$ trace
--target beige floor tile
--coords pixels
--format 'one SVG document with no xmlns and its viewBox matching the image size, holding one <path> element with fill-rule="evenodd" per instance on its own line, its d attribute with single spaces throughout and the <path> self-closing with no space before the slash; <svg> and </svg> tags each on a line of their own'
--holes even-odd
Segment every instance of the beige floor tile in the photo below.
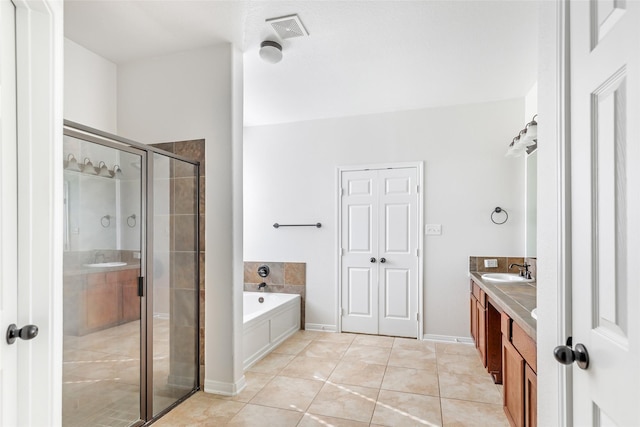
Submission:
<svg viewBox="0 0 640 427">
<path fill-rule="evenodd" d="M 278 375 L 316 380 L 324 380 L 328 379 L 338 363 L 339 359 L 327 359 L 315 357 L 296 356 Z"/>
<path fill-rule="evenodd" d="M 371 346 L 387 348 L 391 348 L 395 339 L 392 337 L 385 336 L 365 335 L 357 335 L 354 340 L 352 344 Z"/>
<path fill-rule="evenodd" d="M 346 343 L 351 344 L 357 335 L 349 333 L 335 333 L 329 332 L 316 336 L 315 340 L 319 341 L 323 341 L 341 343 Z"/>
<path fill-rule="evenodd" d="M 480 359 L 477 355 L 469 356 L 454 354 L 445 354 L 447 353 L 438 355 L 437 362 L 439 372 L 447 372 L 455 374 L 477 375 L 484 376 L 486 375 L 486 371 L 482 364 Z"/>
<path fill-rule="evenodd" d="M 408 368 L 388 366 L 386 370 L 381 389 L 435 396 L 439 396 L 439 390 L 438 377 L 437 373 L 431 370 L 423 370 Z"/>
<path fill-rule="evenodd" d="M 415 348 L 411 349 L 400 347 L 394 347 L 391 352 L 388 363 L 389 366 L 393 366 L 417 369 L 430 370 L 435 370 L 437 365 L 436 362 L 436 353 L 431 351 L 426 351 Z"/>
<path fill-rule="evenodd" d="M 307 346 L 299 355 L 307 357 L 314 357 L 334 359 L 340 359 L 349 347 L 349 343 L 329 342 L 316 340 Z"/>
<path fill-rule="evenodd" d="M 380 388 L 386 367 L 382 365 L 370 364 L 362 362 L 340 361 L 329 378 L 333 383 L 355 385 L 365 387 Z"/>
<path fill-rule="evenodd" d="M 381 390 L 378 399 L 373 417 L 371 422 L 378 424 L 397 427 L 426 425 L 427 426 L 440 426 L 442 422 L 440 407 L 440 399 L 436 397 L 385 390 Z"/>
<path fill-rule="evenodd" d="M 478 352 L 473 344 L 461 343 L 445 343 L 438 342 L 436 345 L 436 352 L 439 354 L 455 354 L 471 356 L 477 356 Z"/>
<path fill-rule="evenodd" d="M 330 417 L 322 415 L 314 415 L 306 412 L 297 427 L 369 427 L 369 423 L 343 419 L 339 418 Z"/>
<path fill-rule="evenodd" d="M 419 340 L 407 338 L 394 338 L 393 348 L 401 348 L 415 350 L 419 350 L 427 352 L 431 352 L 435 353 L 436 349 L 436 345 L 435 341 Z"/>
<path fill-rule="evenodd" d="M 295 355 L 299 354 L 306 346 L 313 341 L 308 339 L 294 338 L 290 338 L 284 342 L 272 351 L 275 353 Z"/>
<path fill-rule="evenodd" d="M 307 411 L 311 414 L 328 416 L 370 423 L 378 393 L 378 389 L 336 384 L 331 382 L 327 382 L 318 394 Z"/>
<path fill-rule="evenodd" d="M 325 332 L 320 331 L 304 330 L 298 330 L 293 336 L 292 334 L 292 338 L 296 338 L 314 340 L 323 335 L 327 333 Z"/>
<path fill-rule="evenodd" d="M 479 375 L 454 374 L 446 372 L 439 372 L 439 379 L 441 394 L 443 398 L 498 404 L 502 404 L 502 397 L 489 374 Z"/>
<path fill-rule="evenodd" d="M 280 376 L 275 376 L 256 396 L 248 403 L 291 410 L 305 411 L 322 387 L 323 382 L 319 381 Z"/>
<path fill-rule="evenodd" d="M 294 356 L 285 354 L 270 353 L 262 359 L 248 369 L 248 371 L 253 372 L 257 372 L 276 375 L 294 358 Z"/>
<path fill-rule="evenodd" d="M 364 345 L 360 345 L 356 344 L 354 339 L 354 342 L 347 350 L 343 357 L 343 360 L 355 361 L 359 361 L 373 364 L 386 365 L 388 361 L 391 352 L 391 348 L 379 347 Z"/>
<path fill-rule="evenodd" d="M 217 399 L 211 395 L 202 392 L 198 392 L 193 396 L 188 399 L 154 424 L 154 426 L 163 427 L 169 427 L 185 425 L 218 426 L 224 425 L 230 421 L 245 405 L 244 403 Z"/>
<path fill-rule="evenodd" d="M 242 402 L 248 402 L 270 381 L 274 378 L 274 374 L 266 374 L 264 373 L 247 371 L 244 375 L 245 375 L 246 386 L 241 392 L 234 396 L 212 395 L 219 399 L 226 400 L 230 400 Z"/>
<path fill-rule="evenodd" d="M 441 403 L 444 423 L 444 427 L 465 427 L 469 426 L 478 427 L 508 427 L 509 424 L 503 410 L 502 405 L 497 405 L 484 403 L 447 399 L 441 399 Z"/>
<path fill-rule="evenodd" d="M 248 404 L 236 415 L 235 415 L 227 425 L 230 426 L 237 426 L 254 427 L 258 426 L 287 427 L 295 427 L 303 416 L 304 413 L 276 408 Z"/>
</svg>

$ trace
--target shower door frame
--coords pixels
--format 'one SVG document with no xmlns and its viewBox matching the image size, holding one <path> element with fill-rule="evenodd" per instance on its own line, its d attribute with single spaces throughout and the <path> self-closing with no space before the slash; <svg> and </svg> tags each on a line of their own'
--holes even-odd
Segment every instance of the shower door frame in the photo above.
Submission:
<svg viewBox="0 0 640 427">
<path fill-rule="evenodd" d="M 102 131 L 64 119 L 64 135 L 135 154 L 141 155 L 141 215 L 141 246 L 140 273 L 143 278 L 143 294 L 141 302 L 141 335 L 140 346 L 141 350 L 140 371 L 140 412 L 141 422 L 134 424 L 136 426 L 144 425 L 161 417 L 187 398 L 200 389 L 200 334 L 196 329 L 195 350 L 195 385 L 193 389 L 153 417 L 153 402 L 153 302 L 153 281 L 153 257 L 148 255 L 153 254 L 153 233 L 148 233 L 154 226 L 153 215 L 148 214 L 153 211 L 154 198 L 153 193 L 153 153 L 158 154 L 194 165 L 196 178 L 200 176 L 200 162 L 145 144 Z M 196 286 L 195 317 L 195 324 L 200 325 L 200 307 L 199 300 L 200 266 L 199 256 L 195 256 L 195 282 Z M 195 179 L 195 213 L 199 212 L 200 179 Z M 200 247 L 199 236 L 199 214 L 195 218 L 195 250 Z"/>
</svg>

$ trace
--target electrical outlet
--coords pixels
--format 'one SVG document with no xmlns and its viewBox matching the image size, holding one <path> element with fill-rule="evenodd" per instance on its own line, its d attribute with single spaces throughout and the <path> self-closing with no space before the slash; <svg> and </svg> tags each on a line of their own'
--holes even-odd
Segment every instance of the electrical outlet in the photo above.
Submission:
<svg viewBox="0 0 640 427">
<path fill-rule="evenodd" d="M 141 253 L 139 252 L 134 252 L 133 254 L 133 258 L 136 259 L 141 259 Z"/>
<path fill-rule="evenodd" d="M 485 259 L 484 262 L 484 267 L 487 268 L 497 268 L 498 266 L 497 259 Z"/>
<path fill-rule="evenodd" d="M 425 227 L 425 234 L 428 235 L 441 235 L 442 233 L 442 228 L 441 224 L 427 224 Z"/>
</svg>

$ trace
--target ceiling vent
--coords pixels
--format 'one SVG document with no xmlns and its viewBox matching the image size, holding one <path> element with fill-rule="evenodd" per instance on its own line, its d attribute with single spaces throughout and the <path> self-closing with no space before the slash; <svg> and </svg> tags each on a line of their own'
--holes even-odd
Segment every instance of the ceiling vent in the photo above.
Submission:
<svg viewBox="0 0 640 427">
<path fill-rule="evenodd" d="M 308 36 L 309 34 L 297 14 L 277 18 L 267 19 L 266 21 L 278 35 L 282 40 L 298 37 Z"/>
</svg>

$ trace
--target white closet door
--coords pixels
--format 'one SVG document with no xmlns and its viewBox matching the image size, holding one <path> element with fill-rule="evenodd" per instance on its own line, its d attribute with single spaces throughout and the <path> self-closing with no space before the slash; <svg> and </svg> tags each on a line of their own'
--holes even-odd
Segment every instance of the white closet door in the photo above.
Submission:
<svg viewBox="0 0 640 427">
<path fill-rule="evenodd" d="M 411 168 L 354 171 L 344 171 L 341 178 L 342 186 L 342 201 L 341 205 L 342 225 L 341 235 L 342 255 L 341 269 L 342 287 L 342 331 L 410 337 L 417 337 L 418 323 L 417 317 L 418 307 L 418 217 L 417 169 Z"/>
<path fill-rule="evenodd" d="M 342 206 L 341 210 L 342 220 L 341 244 L 342 248 L 342 331 L 355 332 L 373 334 L 378 334 L 378 221 L 378 190 L 377 171 L 344 171 L 342 175 Z"/>
<path fill-rule="evenodd" d="M 396 169 L 380 170 L 378 174 L 379 186 L 379 250 L 379 334 L 396 336 L 417 337 L 417 317 L 418 309 L 417 296 L 418 248 L 417 235 L 417 175 L 415 167 L 405 169 Z"/>
</svg>

